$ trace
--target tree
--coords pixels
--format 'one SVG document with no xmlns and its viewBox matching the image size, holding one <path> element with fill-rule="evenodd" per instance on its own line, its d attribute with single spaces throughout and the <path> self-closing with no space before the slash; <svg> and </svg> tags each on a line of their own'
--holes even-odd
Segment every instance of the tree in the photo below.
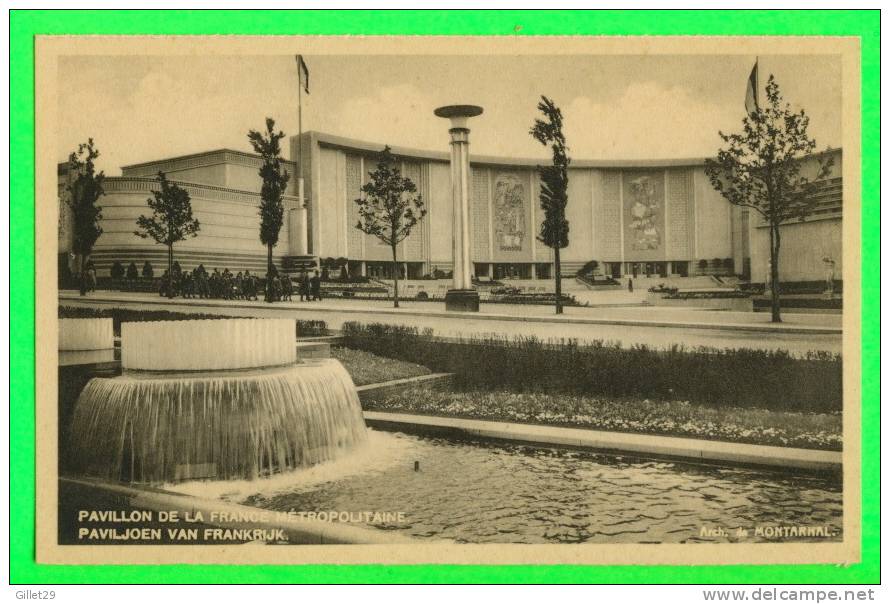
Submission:
<svg viewBox="0 0 890 604">
<path fill-rule="evenodd" d="M 819 167 L 813 180 L 801 174 L 802 159 L 815 151 L 816 141 L 807 136 L 809 118 L 804 111 L 794 112 L 781 96 L 780 87 L 771 74 L 766 87 L 766 106 L 756 106 L 743 120 L 743 132 L 735 134 L 718 133 L 728 147 L 719 150 L 716 159 L 707 159 L 705 169 L 712 186 L 732 204 L 753 209 L 763 217 L 769 227 L 770 249 L 770 270 L 772 322 L 780 322 L 779 254 L 781 241 L 780 226 L 791 220 L 805 220 L 819 202 L 815 194 L 821 180 L 829 174 L 833 163 L 831 158 L 818 158 Z"/>
<path fill-rule="evenodd" d="M 159 171 L 156 179 L 160 186 L 160 190 L 153 190 L 153 197 L 146 201 L 153 214 L 149 216 L 141 215 L 137 220 L 138 228 L 134 233 L 141 238 L 151 238 L 157 243 L 166 245 L 168 250 L 167 275 L 168 282 L 166 288 L 167 296 L 171 298 L 175 295 L 172 282 L 173 270 L 173 247 L 175 243 L 191 237 L 195 237 L 200 229 L 199 220 L 193 217 L 190 196 L 188 192 L 167 179 L 164 173 Z"/>
<path fill-rule="evenodd" d="M 563 314 L 562 301 L 560 250 L 568 246 L 569 224 L 565 214 L 568 197 L 568 168 L 570 161 L 563 131 L 563 119 L 561 111 L 549 98 L 543 95 L 537 107 L 545 119 L 536 119 L 530 133 L 533 138 L 543 145 L 550 147 L 552 154 L 552 166 L 537 166 L 541 181 L 539 199 L 544 216 L 538 240 L 554 250 L 555 291 L 556 295 L 556 314 Z"/>
<path fill-rule="evenodd" d="M 126 274 L 128 281 L 136 281 L 138 278 L 138 270 L 135 262 L 131 262 L 128 266 Z"/>
<path fill-rule="evenodd" d="M 263 245 L 267 246 L 267 276 L 271 276 L 273 272 L 272 250 L 277 245 L 280 231 L 283 224 L 284 209 L 282 199 L 290 176 L 286 170 L 282 171 L 280 160 L 280 140 L 286 136 L 282 131 L 274 132 L 275 120 L 266 117 L 266 134 L 251 129 L 248 138 L 256 153 L 262 155 L 263 163 L 258 173 L 262 179 L 260 214 L 261 219 L 260 230 L 260 239 Z M 271 288 L 266 287 L 266 302 L 272 302 Z"/>
<path fill-rule="evenodd" d="M 94 143 L 93 139 L 89 138 L 87 143 L 80 144 L 77 151 L 69 155 L 69 169 L 73 175 L 66 187 L 68 195 L 66 202 L 73 212 L 73 230 L 72 252 L 76 255 L 77 273 L 80 274 L 88 259 L 97 240 L 103 231 L 100 225 L 102 216 L 101 209 L 96 203 L 104 194 L 103 184 L 105 176 L 103 171 L 96 172 L 94 163 L 100 154 Z"/>
<path fill-rule="evenodd" d="M 152 279 L 154 275 L 153 267 L 150 261 L 146 261 L 143 265 L 142 272 L 142 277 L 148 280 Z"/>
<path fill-rule="evenodd" d="M 358 205 L 359 219 L 355 227 L 365 233 L 374 236 L 391 248 L 394 285 L 394 307 L 399 307 L 398 288 L 399 272 L 398 268 L 397 245 L 409 236 L 413 228 L 427 213 L 415 183 L 409 178 L 403 177 L 388 144 L 379 155 L 376 168 L 369 173 L 370 180 L 360 188 L 363 196 L 354 201 Z"/>
</svg>

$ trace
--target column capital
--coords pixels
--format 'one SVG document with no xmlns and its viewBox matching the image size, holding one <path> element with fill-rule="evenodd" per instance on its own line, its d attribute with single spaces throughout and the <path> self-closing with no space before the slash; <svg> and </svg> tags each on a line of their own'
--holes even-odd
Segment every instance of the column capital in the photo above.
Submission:
<svg viewBox="0 0 890 604">
<path fill-rule="evenodd" d="M 467 128 L 458 127 L 454 127 L 448 130 L 451 136 L 451 144 L 457 143 L 468 144 L 469 142 L 469 136 L 470 130 Z"/>
</svg>

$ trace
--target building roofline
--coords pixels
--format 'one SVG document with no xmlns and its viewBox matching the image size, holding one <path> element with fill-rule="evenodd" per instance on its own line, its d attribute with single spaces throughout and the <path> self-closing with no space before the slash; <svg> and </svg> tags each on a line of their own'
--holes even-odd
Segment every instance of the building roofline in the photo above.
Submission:
<svg viewBox="0 0 890 604">
<path fill-rule="evenodd" d="M 599 160 L 573 159 L 570 167 L 581 168 L 620 168 L 643 167 L 667 167 L 704 165 L 705 158 L 678 158 L 680 159 L 626 160 Z M 315 131 L 305 133 L 323 146 L 373 153 L 381 151 L 384 145 Z M 481 155 L 470 153 L 471 164 L 521 166 L 534 167 L 547 161 L 546 158 L 509 157 Z M 398 157 L 425 159 L 446 162 L 450 161 L 450 153 L 443 151 L 434 151 L 398 146 L 391 146 L 392 153 Z"/>
<path fill-rule="evenodd" d="M 620 159 L 610 160 L 573 159 L 569 168 L 587 168 L 620 169 L 670 167 L 685 167 L 704 166 L 706 161 L 703 156 L 693 158 Z M 309 131 L 303 134 L 323 146 L 347 150 L 375 153 L 382 151 L 384 144 L 349 138 L 317 131 Z M 515 157 L 517 158 L 471 154 L 469 158 L 471 164 L 534 167 L 543 163 L 546 159 Z M 443 151 L 435 151 L 390 145 L 393 155 L 400 157 L 432 160 L 446 162 L 450 161 L 450 153 Z M 824 150 L 811 155 L 817 157 L 830 152 L 842 151 L 841 147 Z"/>
<path fill-rule="evenodd" d="M 258 154 L 227 148 L 220 148 L 211 150 L 183 155 L 163 158 L 121 166 L 121 170 L 133 169 L 146 167 L 151 165 L 211 156 L 226 153 L 244 157 L 254 160 L 261 160 L 262 156 Z M 296 162 L 282 157 L 281 161 L 288 164 L 296 164 Z"/>
</svg>

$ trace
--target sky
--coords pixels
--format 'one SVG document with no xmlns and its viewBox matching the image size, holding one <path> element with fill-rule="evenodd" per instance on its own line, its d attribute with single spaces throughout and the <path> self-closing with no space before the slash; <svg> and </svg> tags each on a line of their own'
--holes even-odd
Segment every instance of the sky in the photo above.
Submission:
<svg viewBox="0 0 890 604">
<path fill-rule="evenodd" d="M 536 105 L 542 93 L 552 98 L 562 110 L 570 156 L 577 159 L 650 159 L 703 157 L 715 154 L 721 143 L 717 131 L 740 131 L 746 84 L 755 56 L 582 55 L 572 56 L 414 56 L 305 56 L 310 73 L 310 95 L 303 95 L 303 128 L 382 144 L 448 151 L 447 121 L 432 115 L 438 105 L 473 104 L 484 107 L 484 113 L 470 121 L 470 154 L 543 158 L 547 152 L 527 133 L 537 114 Z M 100 150 L 99 169 L 116 176 L 124 165 L 225 147 L 251 152 L 246 133 L 252 128 L 261 130 L 268 115 L 288 136 L 297 132 L 297 67 L 293 56 L 69 56 L 59 58 L 59 105 L 62 126 L 57 153 L 59 162 L 91 136 Z M 804 108 L 811 118 L 809 133 L 820 148 L 841 146 L 841 63 L 838 56 L 760 56 L 761 83 L 774 73 L 785 98 L 795 109 Z"/>
</svg>

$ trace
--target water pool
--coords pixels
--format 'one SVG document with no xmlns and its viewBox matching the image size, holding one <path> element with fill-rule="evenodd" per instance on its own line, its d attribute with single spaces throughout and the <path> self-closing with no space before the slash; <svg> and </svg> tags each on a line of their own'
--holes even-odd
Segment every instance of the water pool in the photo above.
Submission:
<svg viewBox="0 0 890 604">
<path fill-rule="evenodd" d="M 216 496 L 261 508 L 309 513 L 328 511 L 353 513 L 350 521 L 416 537 L 475 543 L 666 543 L 748 541 L 833 541 L 842 539 L 842 497 L 840 480 L 754 469 L 709 466 L 669 461 L 656 461 L 570 450 L 477 441 L 453 440 L 372 431 L 366 449 L 339 461 L 304 472 L 248 482 L 220 484 Z M 776 538 L 776 527 L 823 527 L 823 535 Z M 375 519 L 364 512 L 388 513 L 387 517 Z M 750 531 L 746 537 L 737 534 L 738 527 Z M 757 527 L 768 527 L 764 534 L 755 534 Z M 403 519 L 393 519 L 401 511 Z"/>
</svg>

